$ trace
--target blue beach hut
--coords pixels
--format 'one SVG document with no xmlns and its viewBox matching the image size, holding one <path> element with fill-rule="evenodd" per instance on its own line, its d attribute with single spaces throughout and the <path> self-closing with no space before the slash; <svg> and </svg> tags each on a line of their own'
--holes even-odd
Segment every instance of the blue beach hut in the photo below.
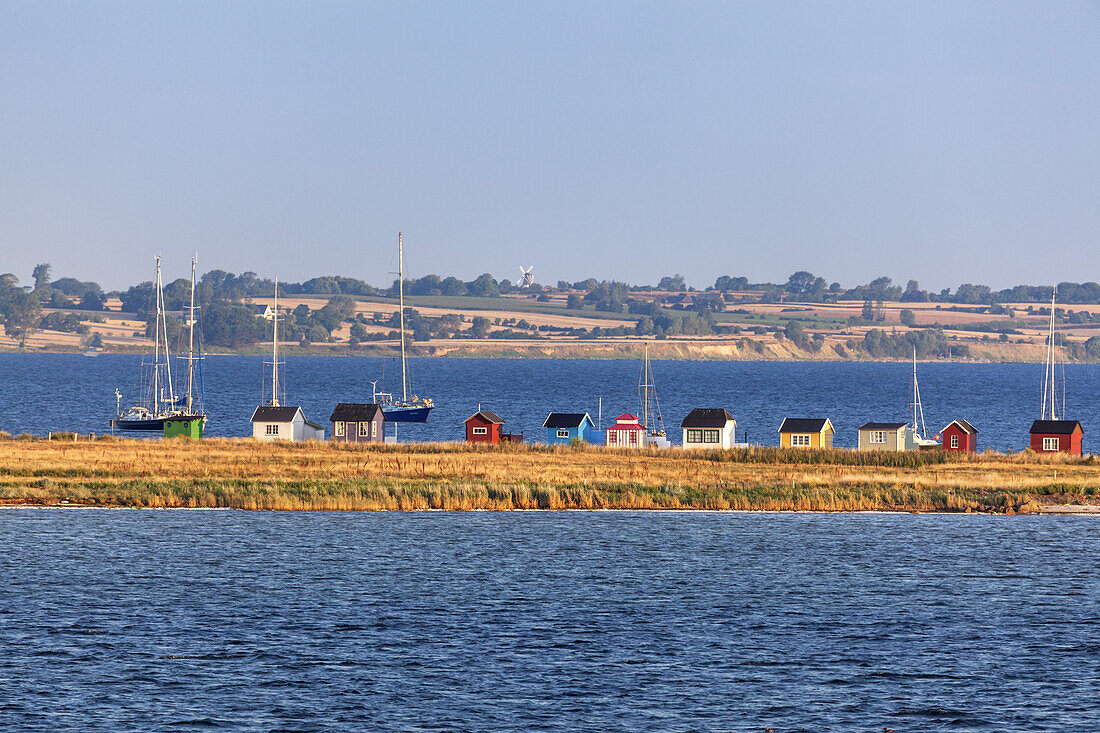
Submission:
<svg viewBox="0 0 1100 733">
<path fill-rule="evenodd" d="M 595 430 L 595 424 L 587 413 L 550 413 L 542 426 L 546 429 L 546 443 L 551 444 L 570 444 L 575 438 L 587 442 L 592 442 L 592 437 Z"/>
</svg>

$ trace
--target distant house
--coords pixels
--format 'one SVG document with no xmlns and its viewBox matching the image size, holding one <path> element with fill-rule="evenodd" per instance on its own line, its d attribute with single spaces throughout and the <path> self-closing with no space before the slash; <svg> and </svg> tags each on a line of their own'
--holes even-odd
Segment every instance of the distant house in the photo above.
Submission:
<svg viewBox="0 0 1100 733">
<path fill-rule="evenodd" d="M 638 417 L 628 412 L 617 417 L 614 423 L 606 428 L 606 445 L 614 447 L 629 447 L 633 448 L 644 447 L 646 443 L 646 429 L 641 425 Z"/>
<path fill-rule="evenodd" d="M 835 430 L 828 418 L 785 418 L 779 429 L 781 447 L 788 448 L 832 448 Z"/>
<path fill-rule="evenodd" d="M 275 314 L 275 310 L 271 304 L 258 304 L 252 303 L 245 306 L 255 315 L 267 320 L 274 320 Z"/>
<path fill-rule="evenodd" d="M 910 447 L 911 441 L 907 439 L 908 433 L 908 424 L 904 422 L 867 422 L 859 428 L 858 446 L 859 450 L 872 450 L 903 451 L 916 449 L 915 443 Z"/>
<path fill-rule="evenodd" d="M 1030 450 L 1041 453 L 1055 453 L 1059 452 L 1077 455 L 1082 455 L 1083 428 L 1077 420 L 1035 420 L 1030 430 Z"/>
<path fill-rule="evenodd" d="M 542 426 L 546 429 L 546 442 L 550 444 L 570 444 L 575 439 L 591 443 L 595 428 L 595 424 L 587 413 L 550 413 Z"/>
<path fill-rule="evenodd" d="M 978 448 L 978 430 L 966 420 L 955 420 L 941 431 L 944 450 L 951 452 L 976 452 Z"/>
<path fill-rule="evenodd" d="M 494 411 L 480 410 L 464 422 L 466 433 L 466 442 L 495 444 L 504 443 L 523 443 L 523 434 L 503 433 L 504 421 Z"/>
<path fill-rule="evenodd" d="M 360 443 L 373 442 L 384 442 L 385 417 L 381 406 L 377 404 L 338 403 L 330 417 L 332 428 L 332 440 L 336 442 Z"/>
<path fill-rule="evenodd" d="M 695 297 L 687 293 L 670 296 L 665 300 L 666 304 L 673 309 L 682 310 L 689 310 L 693 308 L 695 304 Z"/>
<path fill-rule="evenodd" d="M 325 428 L 306 419 L 301 408 L 297 406 L 279 406 L 261 405 L 256 408 L 250 420 L 253 426 L 253 437 L 258 440 L 278 440 L 293 441 L 324 440 Z"/>
<path fill-rule="evenodd" d="M 683 448 L 719 448 L 728 449 L 735 443 L 736 422 L 730 413 L 723 408 L 694 408 L 681 422 Z"/>
</svg>

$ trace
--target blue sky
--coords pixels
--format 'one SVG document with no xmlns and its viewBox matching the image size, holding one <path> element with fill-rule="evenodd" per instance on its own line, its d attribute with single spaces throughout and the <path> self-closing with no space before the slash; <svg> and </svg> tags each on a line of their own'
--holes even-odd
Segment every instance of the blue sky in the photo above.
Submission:
<svg viewBox="0 0 1100 733">
<path fill-rule="evenodd" d="M 249 270 L 291 281 L 334 272 L 381 284 L 390 281 L 396 232 L 406 232 L 408 274 L 518 276 L 517 265 L 533 265 L 541 283 L 592 276 L 647 283 L 677 271 L 701 288 L 723 273 L 779 282 L 799 268 L 851 285 L 882 275 L 936 289 L 970 281 L 995 285 L 1100 279 L 1096 257 L 1100 220 L 1100 8 L 1098 2 L 348 2 L 69 2 L 0 0 L 0 268 L 28 280 L 35 262 L 53 262 L 55 274 L 95 279 L 110 289 L 148 278 L 153 253 L 163 254 L 168 277 L 183 276 L 195 250 L 202 269 Z"/>
</svg>

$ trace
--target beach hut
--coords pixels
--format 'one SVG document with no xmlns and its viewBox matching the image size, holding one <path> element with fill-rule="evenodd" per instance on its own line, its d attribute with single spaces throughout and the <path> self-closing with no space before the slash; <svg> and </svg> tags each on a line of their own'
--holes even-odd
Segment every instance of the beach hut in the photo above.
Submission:
<svg viewBox="0 0 1100 733">
<path fill-rule="evenodd" d="M 903 451 L 915 449 L 916 445 L 909 437 L 910 433 L 908 424 L 904 422 L 867 422 L 858 429 L 858 450 L 869 450 Z"/>
<path fill-rule="evenodd" d="M 634 448 L 646 446 L 646 428 L 640 424 L 640 419 L 635 415 L 626 413 L 617 417 L 614 423 L 606 429 L 606 445 L 614 447 L 630 447 Z"/>
<path fill-rule="evenodd" d="M 1077 420 L 1035 420 L 1030 430 L 1030 449 L 1039 453 L 1056 453 L 1061 452 L 1080 456 L 1082 452 L 1083 428 Z"/>
<path fill-rule="evenodd" d="M 492 444 L 507 443 L 523 443 L 523 434 L 503 433 L 504 420 L 495 413 L 487 410 L 480 410 L 464 422 L 467 442 Z"/>
<path fill-rule="evenodd" d="M 256 408 L 250 420 L 253 427 L 253 437 L 258 440 L 271 441 L 275 440 L 296 441 L 323 440 L 325 431 L 324 427 L 305 419 L 302 409 L 298 406 L 279 406 L 261 405 Z"/>
<path fill-rule="evenodd" d="M 731 448 L 735 441 L 736 422 L 730 413 L 723 408 L 694 408 L 681 422 L 683 448 Z"/>
<path fill-rule="evenodd" d="M 832 448 L 835 430 L 828 418 L 785 418 L 779 429 L 781 447 L 788 448 Z"/>
<path fill-rule="evenodd" d="M 590 442 L 595 429 L 595 425 L 588 413 L 550 413 L 544 422 L 542 427 L 546 429 L 546 442 L 550 444 L 570 444 L 575 440 Z"/>
<path fill-rule="evenodd" d="M 336 442 L 357 443 L 384 442 L 385 417 L 381 406 L 377 404 L 338 403 L 330 417 L 332 425 L 332 440 Z"/>
<path fill-rule="evenodd" d="M 950 452 L 976 452 L 978 447 L 977 442 L 978 430 L 966 420 L 954 420 L 941 431 L 943 449 Z"/>
</svg>

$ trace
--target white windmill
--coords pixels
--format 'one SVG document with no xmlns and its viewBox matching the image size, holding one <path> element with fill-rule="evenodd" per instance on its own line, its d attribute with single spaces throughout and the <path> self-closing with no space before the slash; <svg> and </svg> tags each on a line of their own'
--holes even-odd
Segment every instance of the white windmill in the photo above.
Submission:
<svg viewBox="0 0 1100 733">
<path fill-rule="evenodd" d="M 532 286 L 534 283 L 533 272 L 533 266 L 525 268 L 520 265 L 519 269 L 523 277 L 517 280 L 516 285 L 517 287 L 526 288 Z"/>
</svg>

